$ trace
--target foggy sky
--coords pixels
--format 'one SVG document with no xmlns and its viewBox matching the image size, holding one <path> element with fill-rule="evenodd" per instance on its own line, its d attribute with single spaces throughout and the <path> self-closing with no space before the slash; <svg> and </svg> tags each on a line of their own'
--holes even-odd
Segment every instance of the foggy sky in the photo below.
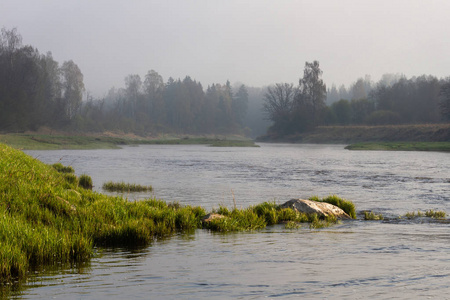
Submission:
<svg viewBox="0 0 450 300">
<path fill-rule="evenodd" d="M 158 1 L 74 0 L 0 0 L 0 27 L 17 28 L 23 39 L 23 44 L 35 46 L 41 53 L 52 52 L 54 59 L 60 63 L 72 59 L 83 72 L 86 89 L 96 96 L 102 96 L 112 87 L 123 87 L 125 75 L 138 74 L 143 78 L 148 70 L 154 69 L 162 75 L 165 81 L 170 77 L 183 79 L 187 74 L 206 86 L 213 83 L 240 82 L 250 86 L 261 86 L 282 82 L 297 83 L 303 72 L 305 61 L 318 60 L 323 71 L 323 79 L 329 88 L 332 83 L 348 85 L 367 74 L 376 82 L 384 73 L 402 73 L 408 77 L 429 74 L 440 78 L 450 76 L 450 0 L 376 0 L 372 1 L 356 0 L 307 0 L 303 1 L 271 0 L 162 0 Z"/>
</svg>

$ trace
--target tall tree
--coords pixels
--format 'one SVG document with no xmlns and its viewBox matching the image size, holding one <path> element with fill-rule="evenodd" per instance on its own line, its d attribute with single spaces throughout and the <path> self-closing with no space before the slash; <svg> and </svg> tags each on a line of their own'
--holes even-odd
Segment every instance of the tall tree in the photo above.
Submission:
<svg viewBox="0 0 450 300">
<path fill-rule="evenodd" d="M 321 78 L 323 72 L 320 68 L 318 61 L 313 61 L 312 63 L 306 62 L 304 72 L 303 78 L 299 79 L 299 92 L 296 101 L 297 106 L 301 109 L 306 106 L 308 106 L 311 108 L 312 118 L 312 127 L 316 127 L 318 125 L 320 112 L 325 107 L 326 91 L 326 86 Z"/>
<path fill-rule="evenodd" d="M 77 65 L 71 60 L 64 62 L 61 68 L 62 78 L 62 99 L 65 116 L 69 121 L 72 120 L 75 115 L 78 111 L 81 106 L 82 100 L 82 94 L 84 90 L 83 75 L 81 71 Z"/>
<path fill-rule="evenodd" d="M 141 93 L 142 82 L 140 76 L 137 74 L 131 74 L 126 77 L 125 78 L 125 90 L 127 99 L 128 107 L 128 116 L 132 119 L 136 121 L 136 116 L 138 111 L 138 103 Z"/>
<path fill-rule="evenodd" d="M 442 118 L 447 121 L 450 121 L 450 79 L 447 79 L 447 82 L 442 85 L 440 92 L 440 109 Z"/>
<path fill-rule="evenodd" d="M 153 70 L 149 70 L 145 77 L 144 84 L 144 90 L 145 96 L 147 103 L 147 110 L 148 114 L 151 118 L 153 123 L 161 125 L 165 122 L 166 115 L 165 114 L 165 106 L 163 97 L 164 91 L 164 84 L 163 77 Z"/>
<path fill-rule="evenodd" d="M 233 99 L 232 100 L 232 109 L 233 113 L 236 123 L 242 126 L 247 113 L 248 103 L 248 92 L 246 86 L 242 84 L 234 95 Z"/>
</svg>

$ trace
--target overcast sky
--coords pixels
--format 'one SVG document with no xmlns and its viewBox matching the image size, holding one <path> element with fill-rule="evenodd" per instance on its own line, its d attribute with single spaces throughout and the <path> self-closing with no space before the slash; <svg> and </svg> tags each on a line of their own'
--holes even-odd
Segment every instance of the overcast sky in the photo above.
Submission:
<svg viewBox="0 0 450 300">
<path fill-rule="evenodd" d="M 348 86 L 358 78 L 370 74 L 373 81 L 378 81 L 383 73 L 402 73 L 408 77 L 425 74 L 435 75 L 440 78 L 450 76 L 450 0 L 376 0 L 372 1 L 356 0 L 270 0 L 162 0 L 158 1 L 74 0 L 0 0 L 0 26 L 9 29 L 16 27 L 23 38 L 23 43 L 37 48 L 41 53 L 52 52 L 54 59 L 61 62 L 72 59 L 83 72 L 86 89 L 96 96 L 102 96 L 112 87 L 124 87 L 124 76 L 138 73 L 143 79 L 148 70 L 154 69 L 162 75 L 165 81 L 170 77 L 183 79 L 187 74 L 205 86 L 212 83 L 241 82 L 250 86 L 261 86 L 281 82 L 297 83 L 303 72 L 305 61 L 319 60 L 327 86 L 344 84 Z"/>
</svg>

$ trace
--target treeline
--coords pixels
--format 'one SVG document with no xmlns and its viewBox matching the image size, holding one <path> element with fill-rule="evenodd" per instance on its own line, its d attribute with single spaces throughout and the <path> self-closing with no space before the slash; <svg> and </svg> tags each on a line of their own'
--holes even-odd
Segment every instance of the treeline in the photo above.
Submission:
<svg viewBox="0 0 450 300">
<path fill-rule="evenodd" d="M 368 76 L 358 79 L 350 88 L 333 86 L 328 91 L 321 78 L 322 72 L 317 61 L 306 63 L 303 75 L 297 84 L 280 83 L 264 88 L 249 88 L 241 84 L 232 87 L 228 81 L 224 84 L 211 84 L 205 90 L 201 83 L 187 76 L 183 80 L 170 78 L 166 82 L 156 71 L 151 70 L 142 78 L 136 74 L 125 76 L 124 88 L 112 88 L 102 99 L 95 99 L 85 91 L 82 72 L 72 60 L 60 64 L 54 60 L 50 52 L 44 55 L 31 46 L 24 46 L 16 29 L 8 30 L 2 28 L 0 38 L 0 132 L 18 132 L 28 130 L 36 130 L 43 126 L 63 130 L 88 132 L 119 131 L 145 135 L 162 133 L 225 134 L 235 133 L 253 136 L 264 134 L 271 121 L 270 134 L 284 135 L 308 131 L 320 125 L 378 125 L 446 122 L 450 120 L 450 78 L 441 79 L 431 76 L 414 77 L 409 79 L 400 75 L 384 75 L 378 83 L 373 83 Z"/>
<path fill-rule="evenodd" d="M 233 89 L 229 82 L 223 84 L 212 84 L 204 90 L 201 84 L 188 76 L 182 80 L 170 78 L 165 83 L 159 74 L 151 69 L 142 81 L 139 75 L 130 75 L 125 78 L 125 87 L 110 90 L 106 97 L 96 100 L 87 93 L 86 101 L 82 101 L 85 90 L 81 71 L 73 61 L 67 61 L 61 65 L 53 59 L 50 52 L 44 55 L 31 46 L 23 46 L 21 37 L 16 29 L 8 30 L 2 28 L 0 39 L 0 131 L 13 132 L 38 129 L 41 125 L 64 130 L 97 131 L 112 130 L 145 134 L 166 132 L 203 134 L 204 133 L 230 133 L 249 134 L 250 130 L 244 126 L 247 112 L 249 94 L 244 84 Z"/>
<path fill-rule="evenodd" d="M 72 61 L 66 61 L 61 65 L 53 59 L 50 52 L 44 55 L 39 53 L 37 49 L 30 46 L 23 46 L 21 37 L 15 29 L 7 30 L 2 28 L 0 38 L 0 131 L 19 131 L 29 129 L 33 130 L 41 126 L 51 126 L 55 127 L 66 126 L 71 123 L 81 108 L 82 100 L 82 94 L 84 90 L 83 76 L 77 65 Z"/>
<path fill-rule="evenodd" d="M 140 133 L 168 132 L 201 134 L 208 133 L 245 133 L 244 120 L 247 112 L 248 102 L 248 92 L 245 84 L 233 89 L 228 81 L 225 85 L 217 84 L 211 84 L 205 91 L 200 83 L 187 76 L 183 80 L 170 78 L 165 84 L 162 77 L 156 71 L 152 70 L 146 74 L 143 83 L 139 75 L 130 75 L 125 78 L 125 88 L 111 89 L 106 97 L 100 101 L 88 100 L 86 105 L 82 111 L 80 127 L 83 121 L 86 127 L 81 129 L 93 129 L 98 131 L 109 130 L 119 130 Z"/>
<path fill-rule="evenodd" d="M 345 87 L 341 87 L 338 93 L 334 86 L 329 93 L 329 99 L 336 99 L 336 95 L 345 95 L 349 98 L 343 98 L 331 104 L 327 113 L 327 117 L 326 124 L 337 124 L 342 125 L 357 124 L 377 125 L 437 123 L 450 120 L 450 116 L 448 112 L 450 106 L 448 100 L 450 95 L 446 91 L 450 83 L 450 79 L 439 79 L 433 76 L 421 76 L 408 79 L 404 76 L 394 75 L 384 75 L 380 81 L 376 84 L 372 83 L 367 76 L 365 80 L 360 79 L 346 92 Z"/>
<path fill-rule="evenodd" d="M 347 90 L 344 85 L 338 89 L 333 85 L 331 89 L 326 90 L 325 84 L 321 80 L 322 70 L 320 70 L 318 62 L 307 63 L 305 65 L 304 77 L 300 78 L 298 87 L 292 84 L 282 83 L 276 84 L 268 88 L 264 96 L 266 114 L 273 124 L 268 133 L 270 135 L 280 136 L 308 131 L 320 125 L 383 125 L 437 123 L 450 121 L 450 78 L 444 79 L 439 79 L 433 76 L 421 76 L 408 79 L 399 75 L 384 75 L 378 83 L 374 84 L 368 76 L 359 79 Z M 325 98 L 330 104 L 326 105 Z"/>
</svg>

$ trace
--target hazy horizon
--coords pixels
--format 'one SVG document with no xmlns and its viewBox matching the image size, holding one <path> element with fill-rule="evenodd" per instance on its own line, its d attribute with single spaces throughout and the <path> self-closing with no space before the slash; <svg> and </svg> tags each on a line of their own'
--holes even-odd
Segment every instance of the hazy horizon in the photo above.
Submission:
<svg viewBox="0 0 450 300">
<path fill-rule="evenodd" d="M 369 1 L 344 0 L 338 1 L 243 1 L 236 0 L 220 1 L 135 1 L 131 2 L 111 1 L 51 1 L 3 0 L 0 4 L 0 26 L 9 29 L 16 27 L 23 38 L 23 44 L 35 47 L 43 54 L 50 50 L 58 63 L 72 59 L 80 68 L 83 74 L 86 90 L 98 97 L 102 96 L 112 87 L 124 87 L 124 77 L 130 74 L 139 74 L 142 79 L 151 68 L 161 74 L 166 82 L 170 76 L 176 79 L 189 76 L 206 86 L 213 83 L 238 82 L 257 87 L 282 82 L 297 83 L 303 72 L 305 61 L 318 60 L 323 71 L 323 79 L 329 88 L 332 84 L 348 86 L 359 78 L 369 74 L 373 81 L 378 81 L 384 73 L 401 73 L 408 77 L 426 74 L 443 78 L 450 75 L 450 39 L 450 19 L 446 16 L 450 8 L 450 2 L 441 0 L 421 1 L 393 0 Z"/>
</svg>

